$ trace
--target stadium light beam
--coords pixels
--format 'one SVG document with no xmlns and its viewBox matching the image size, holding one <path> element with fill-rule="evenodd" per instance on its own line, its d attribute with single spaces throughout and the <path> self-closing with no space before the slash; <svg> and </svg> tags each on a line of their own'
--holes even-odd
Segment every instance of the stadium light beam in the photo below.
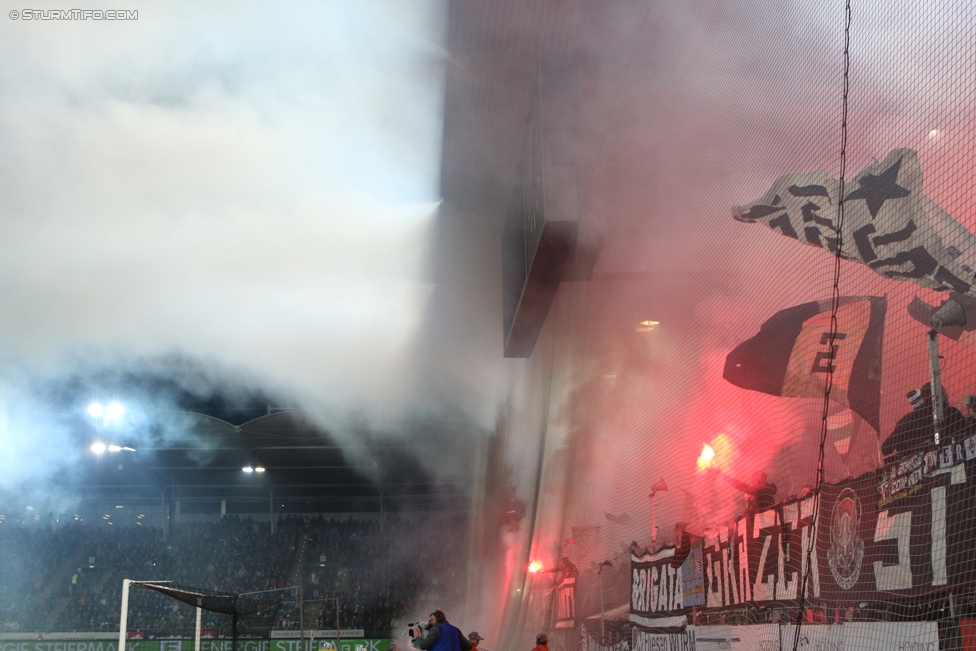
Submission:
<svg viewBox="0 0 976 651">
<path fill-rule="evenodd" d="M 114 401 L 107 406 L 104 407 L 97 401 L 90 404 L 87 411 L 90 416 L 95 419 L 100 419 L 102 427 L 121 420 L 125 412 L 125 408 L 118 402 Z"/>
<path fill-rule="evenodd" d="M 124 413 L 124 408 L 119 402 L 113 402 L 108 405 L 105 411 L 105 419 L 112 421 L 116 421 L 120 420 Z"/>
<path fill-rule="evenodd" d="M 256 470 L 251 466 L 249 465 L 242 468 L 242 471 L 249 474 L 254 472 Z"/>
<path fill-rule="evenodd" d="M 106 451 L 107 447 L 105 444 L 99 441 L 95 441 L 90 447 L 91 451 L 97 455 L 101 455 Z"/>
<path fill-rule="evenodd" d="M 254 472 L 259 473 L 263 473 L 267 470 L 262 466 L 257 466 L 254 468 Z"/>
</svg>

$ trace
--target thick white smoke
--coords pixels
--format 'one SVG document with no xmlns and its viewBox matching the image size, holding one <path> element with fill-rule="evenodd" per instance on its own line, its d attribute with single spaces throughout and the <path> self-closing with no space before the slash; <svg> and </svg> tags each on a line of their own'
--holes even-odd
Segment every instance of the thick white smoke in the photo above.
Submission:
<svg viewBox="0 0 976 651">
<path fill-rule="evenodd" d="M 3 20 L 0 29 L 0 177 L 0 378 L 7 390 L 0 396 L 0 422 L 31 421 L 10 398 L 27 381 L 76 373 L 90 367 L 125 367 L 172 353 L 203 361 L 311 405 L 398 405 L 408 398 L 410 343 L 430 292 L 423 270 L 432 218 L 436 211 L 442 112 L 442 6 L 435 0 L 406 3 L 378 0 L 369 2 L 297 3 L 281 8 L 251 2 L 192 5 L 138 2 L 138 21 Z M 0 438 L 6 457 L 18 453 L 16 428 L 2 426 Z M 3 14 L 22 6 L 7 2 Z M 63 3 L 43 9 L 74 8 Z"/>
</svg>

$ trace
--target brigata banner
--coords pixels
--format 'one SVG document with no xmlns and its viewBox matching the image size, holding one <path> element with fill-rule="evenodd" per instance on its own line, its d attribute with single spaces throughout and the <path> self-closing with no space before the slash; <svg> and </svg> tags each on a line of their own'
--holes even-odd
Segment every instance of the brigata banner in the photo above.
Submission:
<svg viewBox="0 0 976 651">
<path fill-rule="evenodd" d="M 764 511 L 748 512 L 684 549 L 668 547 L 655 554 L 632 558 L 631 622 L 647 629 L 677 629 L 692 605 L 715 611 L 743 604 L 797 604 L 804 575 L 810 574 L 805 594 L 807 606 L 842 610 L 861 602 L 911 603 L 915 598 L 976 582 L 976 564 L 967 561 L 976 541 L 976 437 L 958 444 L 920 453 L 853 479 L 822 487 L 817 518 L 813 518 L 818 502 L 815 496 L 789 500 Z"/>
</svg>

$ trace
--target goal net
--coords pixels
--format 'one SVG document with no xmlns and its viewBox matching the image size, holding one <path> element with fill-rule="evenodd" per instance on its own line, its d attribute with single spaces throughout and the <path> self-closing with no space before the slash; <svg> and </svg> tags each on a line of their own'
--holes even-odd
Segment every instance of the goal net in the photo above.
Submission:
<svg viewBox="0 0 976 651">
<path fill-rule="evenodd" d="M 166 581 L 141 582 L 127 579 L 123 581 L 121 605 L 119 649 L 125 651 L 235 651 L 239 641 L 268 639 L 273 628 L 297 628 L 297 591 L 294 587 L 247 593 L 231 593 L 197 588 Z"/>
</svg>

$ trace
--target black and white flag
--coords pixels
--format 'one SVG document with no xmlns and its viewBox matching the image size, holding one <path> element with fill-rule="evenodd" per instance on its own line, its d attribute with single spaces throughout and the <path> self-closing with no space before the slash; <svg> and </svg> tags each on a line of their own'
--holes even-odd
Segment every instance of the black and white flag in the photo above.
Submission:
<svg viewBox="0 0 976 651">
<path fill-rule="evenodd" d="M 786 236 L 836 253 L 838 242 L 842 241 L 842 257 L 866 264 L 880 274 L 893 279 L 911 280 L 920 286 L 941 291 L 954 291 L 964 294 L 976 294 L 973 284 L 976 267 L 976 237 L 922 192 L 923 177 L 916 150 L 896 149 L 882 161 L 870 165 L 845 186 L 843 233 L 839 232 L 840 182 L 823 171 L 785 175 L 777 179 L 770 190 L 759 199 L 747 205 L 732 207 L 734 219 L 748 223 L 762 223 Z"/>
</svg>

